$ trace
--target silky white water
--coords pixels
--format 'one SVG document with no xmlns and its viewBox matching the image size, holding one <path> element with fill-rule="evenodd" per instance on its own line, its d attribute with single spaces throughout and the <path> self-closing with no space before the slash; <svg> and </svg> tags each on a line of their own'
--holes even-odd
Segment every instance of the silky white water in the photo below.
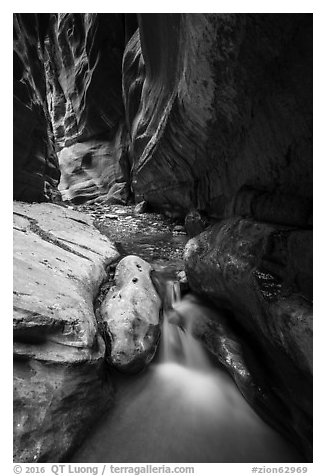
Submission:
<svg viewBox="0 0 326 476">
<path fill-rule="evenodd" d="M 168 281 L 167 297 L 158 362 L 150 366 L 147 371 L 135 376 L 121 376 L 117 378 L 116 404 L 110 411 L 79 451 L 74 455 L 73 462 L 184 462 L 299 462 L 303 460 L 290 444 L 258 417 L 244 399 L 229 376 L 221 369 L 214 367 L 209 360 L 200 342 L 191 336 L 192 311 L 188 301 L 186 305 L 180 298 L 180 291 L 178 285 Z"/>
</svg>

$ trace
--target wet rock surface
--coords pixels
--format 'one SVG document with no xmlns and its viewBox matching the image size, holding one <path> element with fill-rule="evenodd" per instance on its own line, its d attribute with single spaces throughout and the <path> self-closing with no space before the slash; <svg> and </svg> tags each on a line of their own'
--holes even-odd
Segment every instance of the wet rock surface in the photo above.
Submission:
<svg viewBox="0 0 326 476">
<path fill-rule="evenodd" d="M 214 359 L 225 367 L 236 383 L 240 391 L 261 417 L 291 440 L 310 458 L 311 410 L 311 339 L 312 333 L 311 306 L 305 304 L 311 294 L 311 290 L 307 284 L 311 279 L 311 265 L 307 251 L 310 246 L 311 234 L 310 230 L 278 229 L 270 225 L 257 223 L 237 218 L 227 223 L 222 238 L 213 230 L 223 228 L 222 224 L 217 224 L 187 243 L 185 257 L 186 274 L 182 258 L 184 246 L 189 237 L 185 234 L 183 225 L 155 213 L 137 214 L 133 207 L 103 205 L 96 210 L 94 204 L 78 207 L 90 214 L 99 229 L 118 242 L 118 248 L 122 254 L 134 253 L 149 261 L 158 274 L 152 273 L 153 282 L 164 300 L 166 279 L 178 280 L 182 291 L 186 294 L 190 290 L 202 296 L 203 300 L 193 295 L 186 296 L 182 306 L 188 303 L 192 315 L 198 311 L 192 331 L 194 336 L 200 339 Z M 247 283 L 252 272 L 261 285 L 261 297 L 250 298 L 250 290 L 257 288 Z M 293 401 L 293 386 L 289 389 L 287 385 L 298 385 L 297 374 L 302 374 L 300 380 L 301 396 Z M 280 281 L 286 290 L 284 299 L 278 299 L 272 305 L 272 297 L 280 295 Z M 187 310 L 183 308 L 175 320 L 186 318 Z M 258 320 L 247 327 L 251 314 Z M 107 293 L 113 283 L 113 271 L 111 280 L 106 289 Z M 264 315 L 267 325 L 260 322 Z M 267 308 L 263 303 L 264 299 L 268 301 Z M 300 260 L 293 259 L 300 254 Z M 292 328 L 288 327 L 290 317 Z M 212 306 L 207 303 L 207 297 Z"/>
<path fill-rule="evenodd" d="M 165 297 L 167 279 L 179 281 L 184 290 L 188 289 L 183 262 L 183 251 L 188 238 L 183 225 L 158 213 L 140 212 L 136 206 L 104 205 L 92 204 L 72 207 L 87 213 L 97 228 L 114 242 L 123 258 L 116 267 L 111 268 L 108 281 L 103 286 L 95 304 L 97 320 L 107 345 L 107 359 L 109 364 L 121 371 L 132 373 L 142 370 L 153 358 L 160 335 L 161 299 Z"/>
<path fill-rule="evenodd" d="M 197 210 L 192 210 L 186 215 L 185 220 L 185 228 L 189 237 L 193 237 L 199 234 L 204 231 L 204 230 L 209 224 L 207 220 L 205 220 Z"/>
<path fill-rule="evenodd" d="M 301 246 L 311 238 L 300 231 L 286 228 L 281 229 L 265 224 L 243 219 L 235 218 L 216 225 L 189 241 L 185 250 L 185 266 L 190 288 L 213 302 L 231 311 L 237 324 L 244 332 L 243 338 L 256 349 L 270 388 L 275 398 L 281 401 L 285 408 L 283 412 L 283 423 L 299 440 L 307 458 L 311 461 L 312 429 L 312 303 L 304 284 L 305 280 L 300 278 L 300 273 L 307 274 L 312 268 L 312 264 L 303 268 L 297 265 L 291 266 L 292 247 L 298 246 L 297 235 L 301 233 Z"/>
<path fill-rule="evenodd" d="M 140 202 L 135 206 L 135 213 L 140 213 L 138 214 L 145 213 L 147 210 L 148 206 L 146 202 L 144 201 Z"/>
<path fill-rule="evenodd" d="M 101 374 L 105 352 L 104 342 L 98 331 L 93 306 L 93 302 L 106 275 L 106 268 L 120 256 L 112 243 L 92 226 L 90 218 L 86 215 L 54 204 L 28 204 L 15 201 L 14 208 L 14 424 L 14 460 L 21 462 L 62 461 L 84 435 L 85 429 L 92 424 L 112 402 L 112 387 L 110 383 L 104 383 Z"/>
<path fill-rule="evenodd" d="M 180 271 L 184 270 L 183 253 L 185 245 L 189 238 L 180 222 L 166 217 L 159 213 L 138 213 L 133 205 L 128 206 L 97 204 L 91 205 L 82 205 L 75 208 L 89 214 L 92 219 L 94 224 L 104 235 L 108 236 L 110 240 L 114 241 L 119 251 L 122 256 L 130 254 L 136 255 L 150 263 L 154 270 L 164 272 L 174 277 Z"/>
<path fill-rule="evenodd" d="M 143 369 L 153 359 L 160 335 L 160 320 L 161 300 L 152 282 L 150 274 L 153 269 L 148 263 L 137 256 L 130 255 L 122 259 L 117 266 L 114 277 L 114 285 L 107 294 L 101 306 L 101 317 L 107 337 L 108 346 L 107 353 L 109 363 L 122 372 L 136 373 Z"/>
<path fill-rule="evenodd" d="M 183 251 L 188 238 L 183 226 L 178 222 L 157 213 L 139 212 L 135 206 L 87 204 L 78 206 L 68 205 L 68 209 L 79 210 L 85 213 L 94 226 L 115 243 L 122 259 L 117 266 L 113 265 L 108 270 L 108 279 L 101 288 L 95 302 L 96 315 L 100 330 L 105 340 L 107 360 L 110 365 L 124 372 L 135 373 L 143 369 L 153 358 L 160 336 L 161 300 L 165 296 L 167 279 L 178 280 L 185 291 L 188 287 L 184 270 Z"/>
</svg>

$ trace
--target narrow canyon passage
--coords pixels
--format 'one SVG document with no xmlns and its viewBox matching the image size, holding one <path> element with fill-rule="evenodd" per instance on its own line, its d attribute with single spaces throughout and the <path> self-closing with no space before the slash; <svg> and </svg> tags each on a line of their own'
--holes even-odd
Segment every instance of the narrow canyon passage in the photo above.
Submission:
<svg viewBox="0 0 326 476">
<path fill-rule="evenodd" d="M 177 241 L 174 233 L 165 228 L 165 247 L 170 249 L 170 253 L 164 255 L 165 263 L 159 251 L 163 230 L 166 225 L 165 219 L 149 214 L 138 216 L 133 215 L 133 210 L 122 207 L 111 207 L 109 217 L 95 218 L 100 221 L 102 230 L 108 230 L 113 222 L 117 235 L 127 224 L 130 232 L 120 236 L 122 249 L 127 248 L 128 253 L 133 252 L 132 246 L 139 252 L 141 248 L 143 254 L 159 272 L 162 281 L 166 281 L 166 300 L 169 304 L 165 311 L 160 345 L 153 363 L 140 374 L 129 376 L 113 371 L 112 376 L 116 390 L 114 406 L 105 414 L 77 452 L 71 457 L 71 462 L 278 462 L 301 462 L 302 458 L 291 445 L 257 416 L 242 396 L 233 381 L 223 369 L 211 363 L 201 343 L 190 334 L 191 316 L 189 305 L 185 308 L 188 315 L 184 316 L 188 324 L 182 328 L 175 325 L 177 316 L 183 313 L 183 304 L 178 284 L 166 280 L 166 276 L 170 276 L 179 270 L 178 252 L 182 249 L 182 231 Z M 143 233 L 135 235 L 140 228 Z"/>
<path fill-rule="evenodd" d="M 13 13 L 13 459 L 15 463 L 102 462 L 314 462 L 313 445 L 313 13 L 298 13 L 290 9 L 285 13 Z"/>
</svg>

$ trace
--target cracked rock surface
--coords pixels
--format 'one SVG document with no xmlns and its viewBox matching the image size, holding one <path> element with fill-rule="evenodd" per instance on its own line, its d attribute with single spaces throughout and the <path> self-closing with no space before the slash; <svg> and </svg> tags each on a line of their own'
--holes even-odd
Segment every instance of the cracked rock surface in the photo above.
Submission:
<svg viewBox="0 0 326 476">
<path fill-rule="evenodd" d="M 53 204 L 30 204 L 15 201 L 14 208 L 14 460 L 23 462 L 61 461 L 81 437 L 81 433 L 107 408 L 112 400 L 112 388 L 99 377 L 104 357 L 105 347 L 102 337 L 98 334 L 93 306 L 93 302 L 103 281 L 107 277 L 106 267 L 118 258 L 119 254 L 113 244 L 92 226 L 92 221 L 87 215 Z"/>
</svg>

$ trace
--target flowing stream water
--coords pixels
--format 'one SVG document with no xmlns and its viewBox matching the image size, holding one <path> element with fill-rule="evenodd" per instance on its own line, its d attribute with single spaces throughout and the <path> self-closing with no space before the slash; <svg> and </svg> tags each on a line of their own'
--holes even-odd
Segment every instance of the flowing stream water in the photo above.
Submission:
<svg viewBox="0 0 326 476">
<path fill-rule="evenodd" d="M 162 333 L 159 349 L 153 363 L 144 371 L 137 375 L 129 376 L 113 372 L 112 377 L 115 387 L 115 402 L 73 457 L 70 462 L 171 463 L 220 462 L 224 463 L 235 462 L 267 463 L 274 462 L 302 462 L 302 458 L 292 446 L 277 432 L 265 423 L 249 406 L 230 377 L 222 368 L 218 368 L 210 361 L 202 344 L 191 335 L 192 314 L 188 303 L 185 307 L 180 294 L 179 283 L 167 280 L 166 285 L 166 292 Z M 176 324 L 178 315 L 187 313 L 181 327 Z"/>
</svg>

